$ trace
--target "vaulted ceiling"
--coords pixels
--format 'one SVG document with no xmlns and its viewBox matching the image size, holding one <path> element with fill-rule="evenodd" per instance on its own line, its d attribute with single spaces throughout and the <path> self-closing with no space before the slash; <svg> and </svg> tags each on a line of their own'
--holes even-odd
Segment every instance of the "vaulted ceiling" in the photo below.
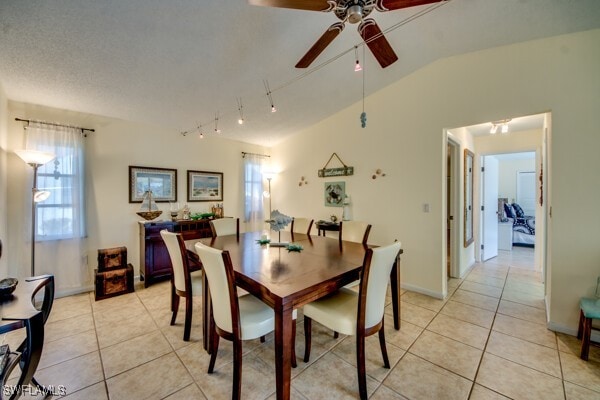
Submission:
<svg viewBox="0 0 600 400">
<path fill-rule="evenodd" d="M 332 13 L 252 6 L 245 0 L 93 0 L 59 1 L 1 0 L 0 5 L 0 82 L 10 100 L 160 125 L 173 134 L 184 131 L 196 134 L 199 125 L 206 135 L 214 135 L 216 114 L 222 137 L 269 146 L 360 100 L 362 96 L 362 74 L 354 72 L 356 44 L 359 58 L 364 68 L 367 95 L 438 59 L 497 46 L 600 27 L 600 0 L 451 0 L 444 3 L 385 12 L 372 11 L 371 15 L 383 30 L 396 27 L 385 35 L 400 59 L 383 70 L 367 49 L 363 54 L 362 40 L 352 24 L 347 27 L 306 70 L 293 67 L 329 26 L 338 20 Z M 277 112 L 273 114 L 264 88 L 267 81 Z M 245 124 L 238 125 L 238 98 L 242 101 Z"/>
</svg>

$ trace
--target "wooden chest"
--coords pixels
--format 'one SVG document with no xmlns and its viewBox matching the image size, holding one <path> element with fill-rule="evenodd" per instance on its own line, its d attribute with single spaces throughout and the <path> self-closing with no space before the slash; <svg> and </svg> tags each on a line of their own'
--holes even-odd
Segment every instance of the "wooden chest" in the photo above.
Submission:
<svg viewBox="0 0 600 400">
<path fill-rule="evenodd" d="M 133 265 L 127 263 L 127 247 L 115 247 L 117 248 L 101 249 L 98 250 L 98 267 L 95 271 L 95 299 L 99 300 L 134 291 Z"/>
</svg>

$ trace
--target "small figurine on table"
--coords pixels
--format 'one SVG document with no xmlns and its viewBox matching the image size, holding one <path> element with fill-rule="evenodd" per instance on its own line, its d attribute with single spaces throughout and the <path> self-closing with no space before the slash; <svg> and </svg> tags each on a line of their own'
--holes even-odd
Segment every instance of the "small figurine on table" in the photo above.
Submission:
<svg viewBox="0 0 600 400">
<path fill-rule="evenodd" d="M 185 204 L 182 211 L 182 219 L 185 220 L 189 220 L 190 218 L 190 210 L 188 205 L 186 204 Z"/>
</svg>

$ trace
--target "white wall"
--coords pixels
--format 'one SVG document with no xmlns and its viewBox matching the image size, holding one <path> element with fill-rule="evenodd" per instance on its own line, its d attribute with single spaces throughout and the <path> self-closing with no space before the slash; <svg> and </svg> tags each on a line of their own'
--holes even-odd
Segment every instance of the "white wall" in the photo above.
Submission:
<svg viewBox="0 0 600 400">
<path fill-rule="evenodd" d="M 535 156 L 529 159 L 521 159 L 499 160 L 499 185 L 498 189 L 499 197 L 506 197 L 510 203 L 516 202 L 517 192 L 516 194 L 517 182 L 517 174 L 520 172 L 535 172 Z"/>
<path fill-rule="evenodd" d="M 8 275 L 7 266 L 8 261 L 6 256 L 7 250 L 7 219 L 8 215 L 7 198 L 7 181 L 8 177 L 7 164 L 7 149 L 8 133 L 7 129 L 8 109 L 8 102 L 2 86 L 0 84 L 0 240 L 2 240 L 3 246 L 3 255 L 0 259 L 0 277 L 5 277 Z"/>
<path fill-rule="evenodd" d="M 437 61 L 373 95 L 366 99 L 367 128 L 361 130 L 358 117 L 362 108 L 358 103 L 336 114 L 275 147 L 274 154 L 283 171 L 273 200 L 286 206 L 281 208 L 292 214 L 312 215 L 317 218 L 329 214 L 322 204 L 322 182 L 334 179 L 318 179 L 316 173 L 334 151 L 348 164 L 357 168 L 354 176 L 343 179 L 353 199 L 354 219 L 370 221 L 373 225 L 372 238 L 374 243 L 387 243 L 397 238 L 403 242 L 402 277 L 404 283 L 427 293 L 443 295 L 445 286 L 443 196 L 445 153 L 443 129 L 550 111 L 552 115 L 551 180 L 549 197 L 553 220 L 550 225 L 552 274 L 550 325 L 556 329 L 571 330 L 576 328 L 579 296 L 592 294 L 600 263 L 600 215 L 597 211 L 597 200 L 600 196 L 597 173 L 600 169 L 600 158 L 597 153 L 600 143 L 595 117 L 600 99 L 600 29 L 490 49 Z M 370 176 L 379 167 L 388 175 L 373 181 Z M 298 181 L 302 175 L 310 177 L 310 185 L 299 187 Z M 422 203 L 430 203 L 430 213 L 422 212 Z"/>
<path fill-rule="evenodd" d="M 224 209 L 227 216 L 243 216 L 243 204 L 241 198 L 242 151 L 266 153 L 267 149 L 234 141 L 214 138 L 199 139 L 196 135 L 183 136 L 175 131 L 153 126 L 38 106 L 10 102 L 9 132 L 10 136 L 9 152 L 22 147 L 23 133 L 23 123 L 13 121 L 15 117 L 38 119 L 76 125 L 96 129 L 85 138 L 86 154 L 86 172 L 87 178 L 86 201 L 88 225 L 87 251 L 91 285 L 92 269 L 96 266 L 97 249 L 125 245 L 128 249 L 128 259 L 134 266 L 137 276 L 139 264 L 138 215 L 140 203 L 130 204 L 128 192 L 128 165 L 177 169 L 178 182 L 177 197 L 181 207 L 187 202 L 187 170 L 224 172 Z M 9 255 L 10 265 L 29 264 L 29 247 L 23 244 L 26 233 L 22 231 L 22 214 L 29 211 L 26 195 L 28 191 L 24 184 L 30 184 L 31 169 L 12 153 L 9 157 L 9 227 L 12 251 Z M 211 203 L 205 202 L 190 202 L 189 206 L 192 212 L 207 211 Z M 170 219 L 168 203 L 157 203 L 163 213 L 158 219 Z M 14 275 L 25 276 L 27 271 L 13 270 Z M 56 284 L 60 286 L 60 276 Z"/>
</svg>

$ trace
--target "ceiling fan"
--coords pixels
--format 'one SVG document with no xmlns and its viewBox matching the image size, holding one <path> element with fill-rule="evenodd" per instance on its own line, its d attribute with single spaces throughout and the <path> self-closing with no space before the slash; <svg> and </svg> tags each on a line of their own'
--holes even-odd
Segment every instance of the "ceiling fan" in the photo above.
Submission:
<svg viewBox="0 0 600 400">
<path fill-rule="evenodd" d="M 383 69 L 399 59 L 373 18 L 365 18 L 375 9 L 380 12 L 384 12 L 421 5 L 439 2 L 441 0 L 248 0 L 249 4 L 253 5 L 327 12 L 333 12 L 341 21 L 331 25 L 294 67 L 299 68 L 307 68 L 320 54 L 339 34 L 344 28 L 346 22 L 353 24 L 360 22 L 357 30 Z"/>
</svg>

